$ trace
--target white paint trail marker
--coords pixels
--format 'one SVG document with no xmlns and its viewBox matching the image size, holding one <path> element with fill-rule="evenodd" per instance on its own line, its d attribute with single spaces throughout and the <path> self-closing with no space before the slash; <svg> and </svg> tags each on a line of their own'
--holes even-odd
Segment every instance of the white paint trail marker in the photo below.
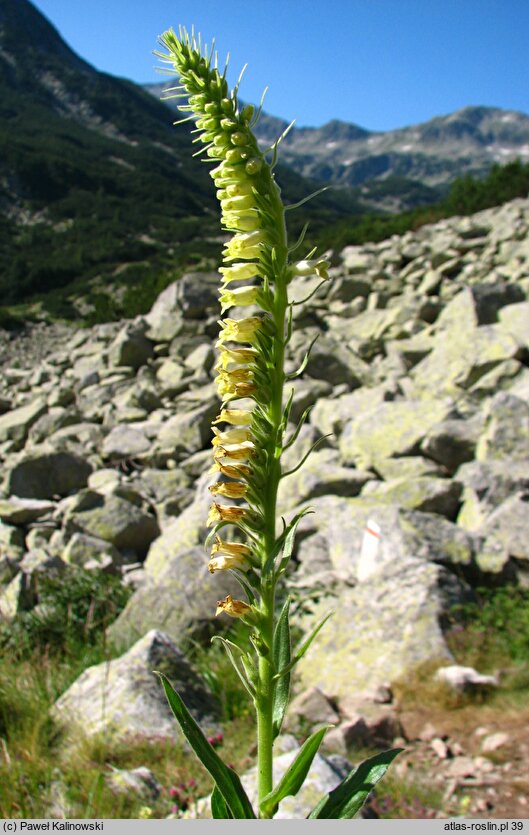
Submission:
<svg viewBox="0 0 529 835">
<path fill-rule="evenodd" d="M 376 573 L 379 568 L 377 557 L 382 536 L 380 527 L 374 520 L 368 520 L 364 533 L 357 570 L 357 579 L 361 582 L 367 579 L 371 576 Z"/>
</svg>

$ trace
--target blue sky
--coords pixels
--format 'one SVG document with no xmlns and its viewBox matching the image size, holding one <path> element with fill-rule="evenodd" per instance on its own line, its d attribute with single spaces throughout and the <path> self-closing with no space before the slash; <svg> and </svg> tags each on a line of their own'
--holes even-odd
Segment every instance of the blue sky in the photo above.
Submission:
<svg viewBox="0 0 529 835">
<path fill-rule="evenodd" d="M 388 130 L 428 120 L 469 105 L 486 105 L 529 112 L 529 0 L 319 0 L 181 0 L 177 3 L 164 0 L 36 0 L 35 5 L 43 12 L 77 53 L 101 70 L 139 82 L 164 80 L 155 70 L 156 60 L 152 54 L 158 35 L 171 26 L 194 24 L 208 43 L 215 37 L 221 60 L 230 51 L 230 82 L 234 83 L 243 64 L 248 64 L 240 95 L 247 101 L 258 102 L 264 87 L 269 86 L 264 108 L 270 113 L 303 125 L 319 126 L 334 117 L 373 130 Z"/>
</svg>

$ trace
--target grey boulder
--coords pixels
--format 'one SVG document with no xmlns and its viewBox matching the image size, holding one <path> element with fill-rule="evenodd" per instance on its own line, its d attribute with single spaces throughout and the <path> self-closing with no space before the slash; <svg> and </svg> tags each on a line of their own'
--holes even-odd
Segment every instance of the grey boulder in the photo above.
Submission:
<svg viewBox="0 0 529 835">
<path fill-rule="evenodd" d="M 90 736 L 102 732 L 116 739 L 129 740 L 143 738 L 174 739 L 180 732 L 155 671 L 163 672 L 181 696 L 192 715 L 207 733 L 208 726 L 214 726 L 218 716 L 217 706 L 206 684 L 189 664 L 177 646 L 163 633 L 152 629 L 123 656 L 87 669 L 53 705 L 52 714 L 56 721 L 75 733 Z"/>
</svg>

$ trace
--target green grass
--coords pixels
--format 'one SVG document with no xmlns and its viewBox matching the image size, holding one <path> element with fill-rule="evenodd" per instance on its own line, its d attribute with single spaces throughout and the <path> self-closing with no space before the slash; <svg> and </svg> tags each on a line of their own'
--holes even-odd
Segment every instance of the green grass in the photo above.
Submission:
<svg viewBox="0 0 529 835">
<path fill-rule="evenodd" d="M 436 817 L 436 812 L 443 810 L 443 792 L 437 788 L 430 785 L 426 778 L 401 779 L 390 769 L 374 792 L 374 796 L 369 807 L 382 819 L 431 819 Z"/>
<path fill-rule="evenodd" d="M 210 779 L 196 758 L 184 744 L 176 723 L 174 739 L 149 740 L 141 738 L 120 741 L 100 735 L 72 740 L 53 720 L 49 710 L 58 697 L 88 668 L 116 656 L 116 649 L 105 642 L 105 628 L 125 605 L 128 595 L 117 579 L 100 574 L 73 569 L 65 576 L 41 580 L 39 590 L 39 609 L 20 614 L 12 624 L 3 623 L 0 628 L 0 648 L 2 655 L 0 670 L 0 816 L 7 818 L 43 818 L 49 816 L 51 806 L 60 801 L 68 818 L 108 818 L 167 817 L 178 805 L 179 814 L 212 789 Z M 254 721 L 247 696 L 220 647 L 214 645 L 208 649 L 197 644 L 188 657 L 219 698 L 223 736 L 215 741 L 224 759 L 244 771 L 254 763 L 248 752 L 253 738 Z M 118 794 L 108 786 L 106 779 L 113 769 L 133 769 L 141 766 L 150 768 L 163 788 L 157 799 L 139 796 L 129 790 Z M 239 628 L 236 624 L 232 637 L 236 637 Z"/>
<path fill-rule="evenodd" d="M 112 655 L 100 645 L 83 652 L 81 646 L 78 657 L 61 659 L 58 655 L 45 657 L 38 653 L 22 662 L 4 658 L 0 672 L 0 816 L 6 818 L 41 818 L 49 816 L 49 807 L 60 786 L 68 817 L 81 818 L 137 818 L 145 804 L 151 807 L 151 817 L 164 817 L 170 814 L 176 802 L 182 811 L 195 800 L 209 793 L 212 787 L 209 777 L 197 759 L 184 745 L 176 724 L 174 739 L 116 741 L 100 735 L 71 742 L 49 716 L 50 709 L 56 699 L 87 667 L 101 662 Z M 254 764 L 248 752 L 254 721 L 249 712 L 240 710 L 238 717 L 224 721 L 224 735 L 217 748 L 225 760 L 244 770 Z M 122 795 L 111 790 L 104 779 L 113 768 L 132 769 L 141 766 L 149 767 L 164 790 L 153 802 L 129 791 Z M 223 674 L 212 657 L 210 667 L 219 677 Z M 228 688 L 236 702 L 241 697 Z"/>
<path fill-rule="evenodd" d="M 53 805 L 61 802 L 69 818 L 159 818 L 183 813 L 211 790 L 210 778 L 184 743 L 175 721 L 174 740 L 137 738 L 121 741 L 100 735 L 70 741 L 50 715 L 50 707 L 87 667 L 115 657 L 116 650 L 104 642 L 104 628 L 127 602 L 111 577 L 73 570 L 67 584 L 63 579 L 40 581 L 41 609 L 19 616 L 9 628 L 4 624 L 0 630 L 0 815 L 5 818 L 47 818 Z M 477 725 L 480 721 L 480 709 L 497 712 L 498 716 L 521 709 L 527 704 L 529 673 L 526 652 L 529 621 L 526 590 L 513 587 L 479 592 L 481 598 L 476 606 L 465 607 L 463 625 L 452 630 L 449 637 L 457 663 L 472 664 L 482 672 L 504 669 L 499 690 L 482 698 L 456 696 L 432 678 L 437 664 L 424 665 L 393 689 L 404 710 L 427 709 L 432 721 L 448 716 L 466 716 L 469 709 Z M 216 743 L 222 758 L 242 772 L 253 766 L 254 718 L 249 700 L 218 642 L 209 647 L 193 644 L 188 657 L 219 700 L 223 735 Z M 403 776 L 393 769 L 377 790 L 371 806 L 383 818 L 429 818 L 442 808 L 442 796 L 416 775 Z M 149 767 L 163 788 L 157 799 L 130 792 L 115 793 L 106 782 L 112 769 L 133 769 L 141 766 Z M 231 640 L 244 641 L 244 626 L 234 621 L 230 634 Z M 349 751 L 352 762 L 374 752 Z"/>
</svg>

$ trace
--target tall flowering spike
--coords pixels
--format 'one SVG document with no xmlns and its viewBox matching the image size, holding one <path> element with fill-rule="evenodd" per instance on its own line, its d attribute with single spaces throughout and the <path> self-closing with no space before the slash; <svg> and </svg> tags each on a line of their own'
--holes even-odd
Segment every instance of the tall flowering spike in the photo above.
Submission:
<svg viewBox="0 0 529 835">
<path fill-rule="evenodd" d="M 236 91 L 229 91 L 225 74 L 220 72 L 207 49 L 201 49 L 194 37 L 181 30 L 178 37 L 172 30 L 162 35 L 161 42 L 168 51 L 160 56 L 173 66 L 180 78 L 179 96 L 188 100 L 182 108 L 195 123 L 197 138 L 207 159 L 215 163 L 210 173 L 216 188 L 221 210 L 221 223 L 230 236 L 224 246 L 219 290 L 221 315 L 233 308 L 252 308 L 250 316 L 220 319 L 220 331 L 216 346 L 219 350 L 215 380 L 223 407 L 213 424 L 226 423 L 226 428 L 220 430 L 213 426 L 213 471 L 233 480 L 211 485 L 211 493 L 221 501 L 212 504 L 207 521 L 208 525 L 234 524 L 244 536 L 254 535 L 247 545 L 258 564 L 264 565 L 275 536 L 270 503 L 274 505 L 279 477 L 278 442 L 282 403 L 284 333 L 285 329 L 286 285 L 292 274 L 288 267 L 283 205 L 270 166 L 261 151 L 250 126 L 254 111 L 252 107 L 239 108 Z M 252 509 L 221 504 L 222 499 L 247 500 L 251 495 Z M 234 567 L 234 560 L 214 558 L 214 570 Z M 253 407 L 236 408 L 238 399 L 253 400 Z"/>
<path fill-rule="evenodd" d="M 237 89 L 229 91 L 225 74 L 217 70 L 217 58 L 182 28 L 177 36 L 171 29 L 160 38 L 167 51 L 160 57 L 173 66 L 180 78 L 177 96 L 188 100 L 181 108 L 195 124 L 198 142 L 206 159 L 216 166 L 210 171 L 220 203 L 221 222 L 229 237 L 224 245 L 220 287 L 221 317 L 228 309 L 249 308 L 247 317 L 220 319 L 216 384 L 223 407 L 212 423 L 213 464 L 209 472 L 222 478 L 209 486 L 213 501 L 205 524 L 212 527 L 206 541 L 215 538 L 207 566 L 210 573 L 229 570 L 239 582 L 249 602 L 228 596 L 217 603 L 216 615 L 224 613 L 252 627 L 250 651 L 245 651 L 231 640 L 222 642 L 257 711 L 259 817 L 273 817 L 277 808 L 277 793 L 273 792 L 273 741 L 280 729 L 288 690 L 288 674 L 298 655 L 290 662 L 290 637 L 287 600 L 278 621 L 275 612 L 275 588 L 288 563 L 295 528 L 308 509 L 302 510 L 276 538 L 276 509 L 284 431 L 292 401 L 283 410 L 284 350 L 291 335 L 291 316 L 287 327 L 286 314 L 289 307 L 287 287 L 294 276 L 312 276 L 328 279 L 329 262 L 313 258 L 313 251 L 295 265 L 289 265 L 284 209 L 272 171 L 251 130 L 254 110 L 250 105 L 239 110 Z M 211 772 L 224 804 L 227 818 L 256 817 L 241 784 L 226 779 L 217 762 Z M 181 704 L 169 700 L 183 728 L 190 727 Z M 329 817 L 325 798 L 309 817 Z M 222 540 L 217 532 L 225 527 L 236 528 L 231 540 Z M 303 653 L 324 622 L 320 623 L 303 644 Z M 202 744 L 194 748 L 201 757 Z M 210 754 L 202 760 L 208 768 Z M 359 787 L 353 782 L 350 787 L 357 793 Z"/>
</svg>

